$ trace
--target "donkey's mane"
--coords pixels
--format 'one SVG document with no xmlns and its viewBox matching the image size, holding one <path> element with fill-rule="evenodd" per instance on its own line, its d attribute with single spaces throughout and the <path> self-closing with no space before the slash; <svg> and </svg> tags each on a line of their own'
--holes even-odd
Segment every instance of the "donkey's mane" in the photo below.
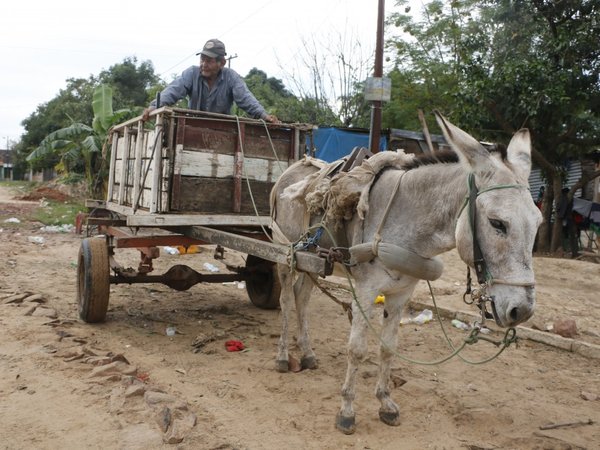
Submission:
<svg viewBox="0 0 600 450">
<path fill-rule="evenodd" d="M 459 163 L 458 155 L 452 150 L 448 149 L 443 150 L 432 153 L 425 153 L 416 155 L 408 164 L 404 166 L 404 170 L 412 170 L 423 166 L 437 164 Z"/>
<path fill-rule="evenodd" d="M 428 153 L 418 154 L 403 167 L 406 170 L 412 170 L 424 166 L 438 164 L 447 164 L 458 163 L 459 161 L 458 155 L 452 149 L 444 149 L 433 153 Z M 501 144 L 485 145 L 485 148 L 492 154 L 496 154 L 500 157 L 502 161 L 506 161 L 507 157 L 507 151 L 505 146 Z"/>
</svg>

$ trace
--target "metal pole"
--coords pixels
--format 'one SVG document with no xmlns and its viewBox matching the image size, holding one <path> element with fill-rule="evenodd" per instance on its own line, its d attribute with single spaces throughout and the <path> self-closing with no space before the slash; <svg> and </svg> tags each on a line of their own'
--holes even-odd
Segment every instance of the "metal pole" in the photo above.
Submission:
<svg viewBox="0 0 600 450">
<path fill-rule="evenodd" d="M 383 41 L 385 0 L 378 0 L 378 13 L 376 39 L 375 61 L 374 68 L 374 77 L 379 78 L 383 77 Z M 372 101 L 370 133 L 369 140 L 369 148 L 372 153 L 376 153 L 379 151 L 382 116 L 382 101 Z"/>
</svg>

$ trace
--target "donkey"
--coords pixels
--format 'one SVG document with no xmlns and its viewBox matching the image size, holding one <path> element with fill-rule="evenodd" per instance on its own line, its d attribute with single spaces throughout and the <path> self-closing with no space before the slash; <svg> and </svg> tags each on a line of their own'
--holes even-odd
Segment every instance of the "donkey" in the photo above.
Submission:
<svg viewBox="0 0 600 450">
<path fill-rule="evenodd" d="M 523 128 L 515 134 L 503 154 L 491 153 L 475 139 L 436 112 L 436 118 L 447 142 L 456 153 L 446 161 L 404 162 L 402 168 L 389 168 L 376 175 L 366 192 L 368 206 L 341 221 L 341 226 L 335 235 L 355 253 L 350 270 L 355 286 L 356 300 L 352 306 L 353 317 L 347 350 L 347 370 L 341 394 L 341 407 L 336 417 L 336 427 L 346 435 L 355 432 L 355 414 L 353 404 L 358 366 L 367 354 L 367 319 L 378 294 L 385 294 L 385 311 L 382 326 L 379 360 L 376 395 L 380 402 L 379 418 L 386 424 L 395 426 L 400 424 L 399 408 L 390 396 L 389 384 L 391 360 L 395 348 L 401 314 L 419 279 L 434 279 L 440 276 L 443 266 L 436 256 L 456 247 L 462 260 L 477 271 L 479 281 L 490 303 L 494 319 L 499 326 L 511 327 L 531 318 L 535 304 L 535 287 L 532 259 L 534 239 L 542 218 L 528 190 L 528 179 L 531 167 L 531 147 L 529 131 Z M 277 268 L 281 289 L 282 331 L 278 346 L 277 371 L 288 371 L 288 322 L 292 304 L 295 300 L 298 326 L 297 344 L 302 354 L 301 364 L 305 368 L 316 368 L 317 362 L 309 338 L 307 308 L 314 280 L 309 274 L 294 271 L 289 265 L 279 264 Z M 316 173 L 319 168 L 299 162 L 287 169 L 272 188 L 271 201 L 274 235 L 279 242 L 292 243 L 306 235 L 307 205 L 305 199 L 286 195 Z M 319 245 L 325 246 L 325 236 Z"/>
</svg>

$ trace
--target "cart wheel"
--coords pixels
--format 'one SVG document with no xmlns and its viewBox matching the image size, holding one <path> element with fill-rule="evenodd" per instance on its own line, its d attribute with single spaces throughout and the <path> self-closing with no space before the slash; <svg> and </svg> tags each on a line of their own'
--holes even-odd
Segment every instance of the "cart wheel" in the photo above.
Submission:
<svg viewBox="0 0 600 450">
<path fill-rule="evenodd" d="M 78 309 L 80 318 L 87 323 L 96 323 L 104 321 L 108 310 L 110 275 L 108 251 L 106 240 L 99 238 L 87 238 L 82 241 L 79 252 L 77 270 L 78 274 L 77 297 Z"/>
<path fill-rule="evenodd" d="M 259 308 L 264 309 L 275 309 L 279 307 L 279 297 L 281 289 L 275 263 L 263 259 L 253 255 L 247 255 L 246 268 L 252 270 L 252 278 L 246 280 L 246 289 L 252 303 Z"/>
</svg>

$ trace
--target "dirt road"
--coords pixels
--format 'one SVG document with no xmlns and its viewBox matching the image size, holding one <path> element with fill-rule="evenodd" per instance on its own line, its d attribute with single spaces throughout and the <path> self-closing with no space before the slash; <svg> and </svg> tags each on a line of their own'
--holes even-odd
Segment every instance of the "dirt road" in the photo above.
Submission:
<svg viewBox="0 0 600 450">
<path fill-rule="evenodd" d="M 379 404 L 374 395 L 376 366 L 375 338 L 371 338 L 371 355 L 363 366 L 357 393 L 357 432 L 347 437 L 334 429 L 334 418 L 340 403 L 339 393 L 345 370 L 345 344 L 350 324 L 341 308 L 316 290 L 312 304 L 312 336 L 320 367 L 315 370 L 284 374 L 274 371 L 280 312 L 259 310 L 251 305 L 244 291 L 232 285 L 198 285 L 182 293 L 161 285 L 112 286 L 108 319 L 104 324 L 90 325 L 78 320 L 75 298 L 76 259 L 81 237 L 74 234 L 39 233 L 40 225 L 26 220 L 29 211 L 39 203 L 16 202 L 0 187 L 0 238 L 3 255 L 0 273 L 0 447 L 8 449 L 153 449 L 157 448 L 210 449 L 600 449 L 600 360 L 528 340 L 506 350 L 496 361 L 480 366 L 467 365 L 456 359 L 439 366 L 415 366 L 396 359 L 393 379 L 407 382 L 393 389 L 393 395 L 402 408 L 402 425 L 390 428 L 378 420 Z M 581 261 L 535 258 L 535 268 L 538 285 L 538 310 L 528 325 L 543 329 L 559 317 L 575 319 L 579 332 L 573 341 L 600 346 L 600 265 Z M 436 320 L 426 324 L 401 326 L 399 352 L 414 359 L 433 360 L 449 352 Z M 470 308 L 461 302 L 465 269 L 453 251 L 445 256 L 446 269 L 442 279 L 433 284 L 440 306 L 449 310 Z M 174 264 L 187 264 L 201 272 L 205 261 L 226 270 L 207 247 L 197 255 L 169 255 L 162 251 L 154 272 L 161 273 Z M 496 351 L 490 344 L 481 343 L 467 349 L 468 358 L 480 359 Z M 137 253 L 125 251 L 117 255 L 120 263 L 137 267 Z M 226 352 L 224 342 L 232 339 L 244 342 L 246 352 Z M 443 320 L 456 343 L 466 335 Z M 427 302 L 425 283 L 418 287 L 416 301 Z M 242 263 L 242 256 L 227 251 L 228 263 Z M 334 289 L 334 294 L 347 301 L 351 299 L 344 290 Z M 21 219 L 19 224 L 4 222 L 12 216 Z M 175 327 L 176 335 L 167 336 L 166 327 Z M 35 236 L 44 238 L 43 245 L 32 242 Z"/>
</svg>

